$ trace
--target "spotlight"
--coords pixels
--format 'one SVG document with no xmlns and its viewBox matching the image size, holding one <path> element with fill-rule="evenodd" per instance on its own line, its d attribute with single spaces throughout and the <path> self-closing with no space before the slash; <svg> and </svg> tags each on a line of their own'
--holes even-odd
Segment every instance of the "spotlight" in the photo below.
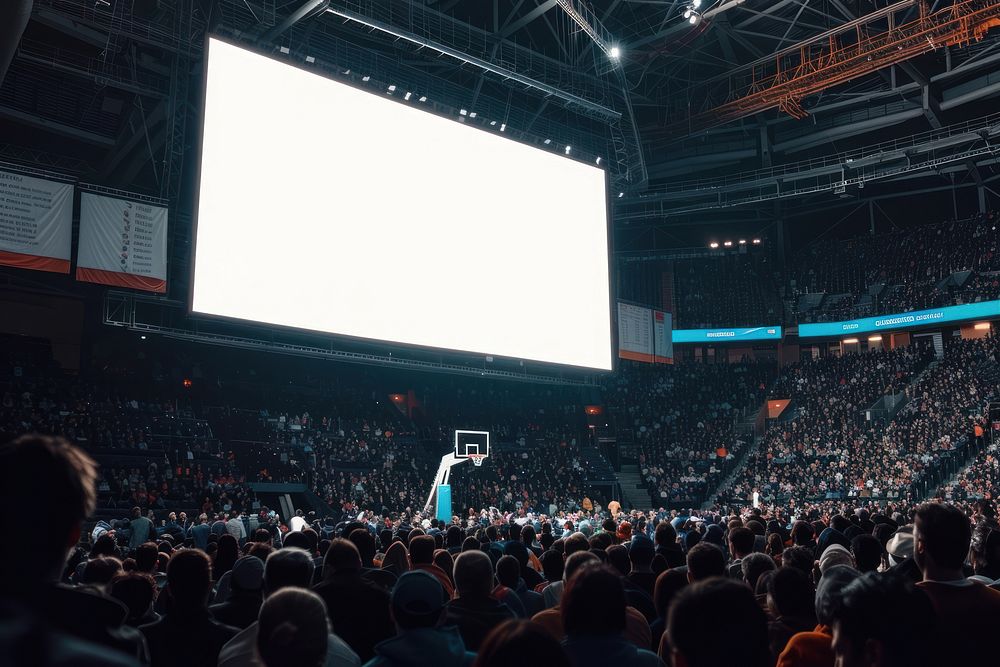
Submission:
<svg viewBox="0 0 1000 667">
<path fill-rule="evenodd" d="M 571 150 L 571 146 L 569 145 L 568 144 L 565 148 L 565 154 L 568 155 L 570 154 Z"/>
<path fill-rule="evenodd" d="M 609 52 L 609 57 L 616 60 L 620 58 L 621 54 L 620 48 L 616 46 L 612 46 Z"/>
<path fill-rule="evenodd" d="M 709 246 L 712 249 L 716 249 L 719 247 L 719 243 L 714 241 L 710 243 Z"/>
<path fill-rule="evenodd" d="M 726 241 L 722 244 L 726 247 L 732 247 L 733 244 L 732 241 Z"/>
<path fill-rule="evenodd" d="M 306 56 L 305 61 L 305 62 L 310 63 L 310 64 L 315 63 L 315 58 L 312 56 Z"/>
<path fill-rule="evenodd" d="M 619 199 L 624 197 L 624 192 L 619 192 L 618 197 Z"/>
<path fill-rule="evenodd" d="M 548 145 L 551 143 L 551 139 L 546 138 L 543 143 L 546 145 Z"/>
<path fill-rule="evenodd" d="M 475 118 L 477 117 L 477 113 L 475 112 L 470 112 L 469 117 L 471 118 Z"/>
<path fill-rule="evenodd" d="M 366 75 L 362 77 L 362 81 L 365 82 L 371 81 L 370 80 L 370 76 L 368 75 Z"/>
<path fill-rule="evenodd" d="M 465 116 L 468 114 L 467 110 L 463 108 L 464 109 L 460 109 L 460 115 Z"/>
<path fill-rule="evenodd" d="M 408 91 L 407 91 L 404 96 L 404 100 L 409 101 L 412 95 L 412 93 Z"/>
<path fill-rule="evenodd" d="M 388 88 L 388 92 L 392 93 L 393 92 L 396 90 L 396 86 L 394 85 L 389 85 Z"/>
<path fill-rule="evenodd" d="M 693 14 L 693 12 L 689 7 L 684 13 L 683 15 L 685 19 L 690 19 Z"/>
<path fill-rule="evenodd" d="M 599 155 L 596 159 L 596 164 L 600 166 L 601 160 L 602 159 Z"/>
<path fill-rule="evenodd" d="M 490 123 L 491 126 L 496 126 L 496 121 L 494 120 L 493 119 Z"/>
<path fill-rule="evenodd" d="M 747 243 L 748 242 L 744 239 L 741 239 L 738 241 L 739 245 L 746 245 Z"/>
<path fill-rule="evenodd" d="M 190 389 L 193 385 L 193 384 L 192 380 L 188 378 L 184 378 L 182 382 L 182 384 L 185 388 Z"/>
<path fill-rule="evenodd" d="M 500 131 L 505 133 L 506 125 L 505 123 L 501 123 L 500 127 Z"/>
<path fill-rule="evenodd" d="M 755 245 L 760 245 L 762 242 L 760 238 L 754 238 L 751 242 Z"/>
<path fill-rule="evenodd" d="M 418 101 L 422 103 L 427 101 L 427 97 L 425 96 L 421 96 Z"/>
<path fill-rule="evenodd" d="M 701 0 L 692 0 L 692 6 L 694 9 L 698 9 L 701 5 Z"/>
<path fill-rule="evenodd" d="M 700 16 L 698 14 L 692 13 L 688 20 L 691 25 L 697 25 L 700 20 Z"/>
<path fill-rule="evenodd" d="M 141 335 L 140 338 L 141 340 L 145 340 L 148 338 L 144 335 Z"/>
</svg>

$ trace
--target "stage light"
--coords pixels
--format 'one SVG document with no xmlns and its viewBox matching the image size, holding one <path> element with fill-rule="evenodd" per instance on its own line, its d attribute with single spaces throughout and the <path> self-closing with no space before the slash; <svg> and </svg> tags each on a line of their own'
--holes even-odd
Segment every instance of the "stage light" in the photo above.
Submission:
<svg viewBox="0 0 1000 667">
<path fill-rule="evenodd" d="M 737 242 L 741 245 L 746 245 L 747 241 L 745 239 L 741 239 Z"/>
<path fill-rule="evenodd" d="M 716 249 L 719 247 L 719 243 L 714 241 L 710 243 L 709 246 L 712 249 Z"/>
<path fill-rule="evenodd" d="M 421 96 L 418 101 L 423 103 L 427 101 L 427 97 L 425 96 Z"/>
<path fill-rule="evenodd" d="M 145 340 L 148 338 L 144 335 L 141 335 L 140 338 L 141 340 Z"/>
<path fill-rule="evenodd" d="M 183 386 L 188 389 L 190 389 L 193 385 L 193 384 L 192 380 L 188 378 L 184 378 L 182 382 Z"/>
<path fill-rule="evenodd" d="M 691 25 L 697 25 L 700 20 L 700 16 L 697 14 L 693 13 L 688 20 Z"/>
<path fill-rule="evenodd" d="M 695 10 L 701 6 L 701 0 L 692 0 L 692 6 Z"/>
<path fill-rule="evenodd" d="M 412 95 L 412 93 L 408 91 L 407 91 L 404 96 L 404 100 L 409 101 Z"/>
<path fill-rule="evenodd" d="M 684 15 L 683 15 L 685 19 L 690 19 L 693 14 L 693 12 L 689 7 L 684 13 Z"/>
<path fill-rule="evenodd" d="M 551 139 L 546 138 L 543 143 L 546 145 L 548 145 L 551 143 Z"/>
<path fill-rule="evenodd" d="M 505 123 L 501 123 L 500 127 L 500 131 L 505 133 L 506 125 Z"/>
<path fill-rule="evenodd" d="M 761 239 L 757 238 L 756 238 L 751 242 L 755 245 L 759 245 L 762 243 Z"/>
<path fill-rule="evenodd" d="M 727 240 L 722 244 L 726 247 L 732 247 L 733 243 L 732 242 Z"/>
<path fill-rule="evenodd" d="M 621 54 L 620 48 L 616 46 L 612 46 L 609 52 L 609 55 L 611 58 L 616 60 L 620 58 Z"/>
<path fill-rule="evenodd" d="M 568 155 L 570 154 L 571 150 L 571 146 L 569 145 L 568 144 L 565 148 L 565 154 Z"/>
</svg>

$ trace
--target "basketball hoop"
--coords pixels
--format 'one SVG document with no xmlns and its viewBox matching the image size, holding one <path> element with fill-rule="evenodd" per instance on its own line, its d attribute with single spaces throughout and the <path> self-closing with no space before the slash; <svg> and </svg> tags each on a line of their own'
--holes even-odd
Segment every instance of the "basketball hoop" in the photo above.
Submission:
<svg viewBox="0 0 1000 667">
<path fill-rule="evenodd" d="M 486 455 L 480 454 L 469 454 L 468 457 L 473 463 L 477 467 L 481 467 L 482 464 L 486 457 Z"/>
</svg>

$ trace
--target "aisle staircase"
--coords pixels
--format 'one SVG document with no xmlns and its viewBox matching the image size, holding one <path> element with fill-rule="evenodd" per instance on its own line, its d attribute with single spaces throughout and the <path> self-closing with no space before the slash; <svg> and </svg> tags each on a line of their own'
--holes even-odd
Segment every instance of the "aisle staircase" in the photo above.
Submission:
<svg viewBox="0 0 1000 667">
<path fill-rule="evenodd" d="M 624 505 L 633 509 L 645 511 L 653 509 L 651 496 L 643 483 L 638 464 L 624 464 L 617 476 L 622 490 Z"/>
</svg>

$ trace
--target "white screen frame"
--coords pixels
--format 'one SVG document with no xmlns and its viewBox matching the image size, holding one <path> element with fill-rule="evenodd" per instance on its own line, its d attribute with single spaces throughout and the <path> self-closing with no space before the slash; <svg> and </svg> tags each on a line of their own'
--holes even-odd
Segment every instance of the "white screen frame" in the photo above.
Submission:
<svg viewBox="0 0 1000 667">
<path fill-rule="evenodd" d="M 598 167 L 515 141 L 504 135 L 431 113 L 412 103 L 405 104 L 399 99 L 386 100 L 378 94 L 323 75 L 294 63 L 272 57 L 210 35 L 206 40 L 203 84 L 206 92 L 202 113 L 193 235 L 189 303 L 189 313 L 197 316 L 335 336 L 342 339 L 437 352 L 504 357 L 602 372 L 613 371 L 616 361 L 617 334 L 613 312 L 614 292 L 610 269 L 612 241 L 610 207 L 606 172 Z M 548 358 L 530 354 L 512 354 L 503 349 L 478 348 L 464 345 L 445 345 L 399 338 L 361 335 L 334 328 L 310 326 L 274 319 L 254 319 L 208 307 L 201 307 L 196 299 L 199 277 L 199 249 L 204 222 L 203 197 L 205 182 L 205 131 L 209 110 L 208 94 L 211 54 L 215 44 L 240 51 L 298 74 L 330 82 L 379 104 L 452 126 L 455 133 L 468 132 L 470 137 L 486 137 L 501 147 L 511 146 L 548 160 L 555 160 L 600 176 L 603 239 L 600 259 L 603 263 L 602 286 L 606 301 L 602 301 L 603 309 L 596 317 L 607 325 L 606 334 L 600 337 L 600 362 L 579 363 L 579 359 Z M 571 336 L 575 333 L 574 320 L 567 318 L 560 333 Z M 596 329 L 590 335 L 597 336 Z"/>
</svg>

